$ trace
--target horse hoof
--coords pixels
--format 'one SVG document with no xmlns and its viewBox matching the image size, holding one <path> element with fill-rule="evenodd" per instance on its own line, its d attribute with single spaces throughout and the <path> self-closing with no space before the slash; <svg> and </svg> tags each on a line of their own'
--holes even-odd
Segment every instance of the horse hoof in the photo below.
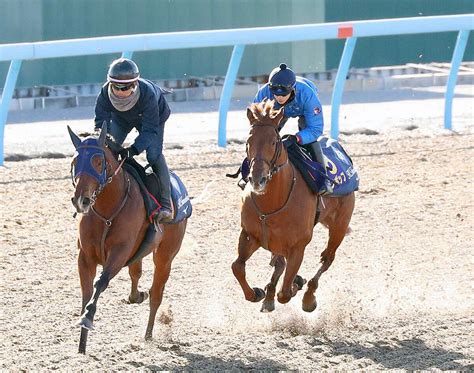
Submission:
<svg viewBox="0 0 474 373">
<path fill-rule="evenodd" d="M 261 308 L 260 312 L 264 313 L 268 313 L 274 311 L 275 309 L 275 304 L 274 300 L 270 300 L 272 301 L 264 301 Z"/>
<path fill-rule="evenodd" d="M 286 296 L 281 292 L 280 291 L 277 295 L 278 302 L 282 304 L 285 304 L 289 302 L 291 298 L 291 296 Z"/>
<path fill-rule="evenodd" d="M 139 304 L 143 303 L 147 298 L 148 300 L 148 292 L 143 292 L 139 291 L 138 294 L 139 295 L 135 298 L 131 298 L 133 297 L 129 296 L 128 301 L 129 304 Z"/>
<path fill-rule="evenodd" d="M 302 289 L 304 285 L 307 281 L 300 276 L 301 275 L 296 275 L 295 279 L 294 279 L 293 283 L 297 285 L 299 291 L 300 290 Z"/>
<path fill-rule="evenodd" d="M 255 297 L 253 301 L 251 302 L 258 302 L 265 298 L 265 291 L 259 288 L 253 288 L 255 295 Z"/>
<path fill-rule="evenodd" d="M 94 329 L 93 322 L 91 321 L 86 317 L 82 317 L 78 323 L 77 325 L 81 327 L 82 328 L 89 330 L 93 330 Z"/>
<path fill-rule="evenodd" d="M 304 311 L 309 313 L 314 311 L 317 307 L 316 301 L 315 303 L 309 306 L 307 306 L 303 304 L 303 307 L 302 308 Z"/>
<path fill-rule="evenodd" d="M 314 296 L 315 295 L 307 296 L 305 293 L 305 296 L 303 298 L 302 305 L 302 309 L 306 312 L 312 312 L 317 308 L 317 304 L 316 299 Z"/>
</svg>

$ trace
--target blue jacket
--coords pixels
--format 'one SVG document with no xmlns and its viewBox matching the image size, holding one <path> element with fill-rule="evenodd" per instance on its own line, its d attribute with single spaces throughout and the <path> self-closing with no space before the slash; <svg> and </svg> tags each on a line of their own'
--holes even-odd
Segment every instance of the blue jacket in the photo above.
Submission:
<svg viewBox="0 0 474 373">
<path fill-rule="evenodd" d="M 305 121 L 305 128 L 301 129 L 296 135 L 301 139 L 301 144 L 307 144 L 316 141 L 322 134 L 324 125 L 322 107 L 317 95 L 317 89 L 313 82 L 305 78 L 297 76 L 296 81 L 295 97 L 284 105 L 284 117 L 304 117 Z M 274 99 L 273 94 L 270 92 L 268 83 L 261 87 L 258 92 L 253 102 L 257 103 L 263 101 L 265 98 Z M 278 109 L 282 106 L 276 100 L 273 108 Z"/>
<path fill-rule="evenodd" d="M 170 109 L 164 95 L 167 92 L 149 80 L 143 79 L 139 79 L 140 96 L 134 107 L 127 111 L 122 112 L 117 110 L 112 104 L 108 95 L 108 88 L 109 82 L 104 84 L 96 100 L 95 115 L 95 129 L 101 128 L 104 119 L 108 123 L 112 120 L 129 133 L 135 126 L 139 133 L 133 145 L 139 153 L 146 149 L 157 137 L 163 139 L 164 124 L 170 115 Z"/>
</svg>

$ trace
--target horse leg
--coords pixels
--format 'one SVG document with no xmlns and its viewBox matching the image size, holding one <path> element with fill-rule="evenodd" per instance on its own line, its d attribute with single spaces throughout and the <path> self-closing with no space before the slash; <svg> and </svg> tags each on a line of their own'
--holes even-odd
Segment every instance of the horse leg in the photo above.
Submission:
<svg viewBox="0 0 474 373">
<path fill-rule="evenodd" d="M 169 259 L 164 263 L 161 259 L 155 263 L 154 276 L 152 286 L 150 290 L 150 309 L 148 323 L 146 330 L 145 336 L 145 340 L 151 340 L 157 311 L 162 301 L 164 289 L 170 273 L 171 269 L 171 259 Z"/>
<path fill-rule="evenodd" d="M 112 250 L 112 251 L 103 268 L 103 270 L 93 287 L 93 293 L 85 307 L 79 322 L 79 325 L 82 329 L 93 330 L 93 321 L 97 306 L 97 302 L 100 295 L 107 287 L 111 279 L 118 273 L 125 263 L 126 259 L 116 255 L 112 255 L 116 252 L 120 253 L 120 250 Z M 85 353 L 85 341 L 84 339 L 83 351 L 79 352 Z"/>
<path fill-rule="evenodd" d="M 96 263 L 90 262 L 82 250 L 80 248 L 78 259 L 78 268 L 80 280 L 82 295 L 82 299 L 81 314 L 83 313 L 87 303 L 92 296 L 93 290 L 93 281 L 96 274 L 96 270 L 97 266 Z M 85 352 L 88 334 L 88 329 L 84 328 L 81 328 L 81 332 L 79 346 L 79 353 L 85 354 Z"/>
<path fill-rule="evenodd" d="M 342 242 L 348 229 L 354 206 L 354 198 L 349 199 L 349 203 L 352 203 L 352 208 L 349 204 L 349 208 L 345 208 L 344 204 L 340 207 L 343 207 L 345 213 L 333 220 L 327 223 L 329 230 L 329 240 L 326 249 L 321 254 L 321 264 L 315 276 L 308 282 L 307 289 L 303 297 L 302 304 L 303 311 L 310 312 L 315 310 L 317 306 L 315 295 L 315 292 L 318 287 L 318 283 L 321 276 L 331 265 L 335 257 L 336 250 Z"/>
<path fill-rule="evenodd" d="M 271 278 L 270 282 L 266 285 L 265 289 L 266 295 L 261 308 L 261 312 L 270 312 L 274 311 L 275 307 L 274 297 L 275 297 L 277 283 L 285 268 L 286 264 L 285 258 L 283 256 L 277 255 L 272 254 L 272 258 L 270 264 L 270 265 L 274 266 L 274 271 Z"/>
<path fill-rule="evenodd" d="M 308 312 L 312 312 L 316 309 L 317 305 L 316 299 L 314 294 L 318 286 L 319 279 L 324 272 L 329 268 L 333 261 L 335 256 L 335 252 L 344 237 L 344 233 L 341 238 L 339 237 L 332 239 L 331 235 L 326 249 L 321 253 L 321 264 L 315 276 L 308 282 L 307 289 L 303 297 L 302 303 L 302 307 L 304 311 Z"/>
<path fill-rule="evenodd" d="M 180 249 L 184 236 L 186 225 L 186 220 L 180 223 L 167 226 L 165 232 L 164 237 L 158 248 L 154 252 L 153 256 L 154 266 L 154 273 L 153 282 L 150 291 L 150 309 L 148 323 L 145 335 L 145 340 L 151 340 L 157 311 L 162 301 L 164 289 L 170 274 L 172 261 Z"/>
<path fill-rule="evenodd" d="M 254 302 L 258 302 L 265 297 L 265 293 L 263 289 L 257 288 L 251 288 L 248 283 L 246 279 L 246 275 L 245 270 L 246 262 L 259 247 L 258 243 L 251 237 L 242 229 L 240 234 L 238 248 L 238 257 L 232 264 L 232 270 L 234 275 L 238 281 L 243 291 L 246 300 Z"/>
<path fill-rule="evenodd" d="M 148 292 L 138 291 L 138 282 L 142 275 L 142 260 L 139 260 L 129 265 L 129 273 L 131 280 L 131 292 L 129 296 L 128 300 L 130 304 L 135 303 L 141 303 L 148 298 Z"/>
<path fill-rule="evenodd" d="M 277 295 L 277 298 L 280 303 L 287 303 L 296 294 L 300 287 L 299 287 L 297 282 L 295 282 L 298 270 L 300 267 L 303 259 L 304 253 L 304 247 L 300 248 L 295 248 L 289 252 L 291 253 L 287 258 L 287 264 L 283 282 L 282 286 L 280 290 Z"/>
</svg>

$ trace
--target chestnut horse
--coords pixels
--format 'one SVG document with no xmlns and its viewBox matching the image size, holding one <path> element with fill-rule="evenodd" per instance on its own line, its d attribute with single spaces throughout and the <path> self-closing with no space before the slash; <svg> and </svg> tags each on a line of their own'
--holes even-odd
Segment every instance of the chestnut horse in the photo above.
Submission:
<svg viewBox="0 0 474 373">
<path fill-rule="evenodd" d="M 68 126 L 71 139 L 76 149 L 76 155 L 72 161 L 71 170 L 75 190 L 72 202 L 78 213 L 82 214 L 79 223 L 79 237 L 77 243 L 79 250 L 78 265 L 82 295 L 82 309 L 79 324 L 81 331 L 79 346 L 79 353 L 85 353 L 88 333 L 93 327 L 93 321 L 100 294 L 105 291 L 111 279 L 115 277 L 124 266 L 128 266 L 131 282 L 130 303 L 142 303 L 149 295 L 138 290 L 138 282 L 142 274 L 142 257 L 153 251 L 154 271 L 153 283 L 150 292 L 150 309 L 145 339 L 151 339 L 156 314 L 162 299 L 164 288 L 170 273 L 172 260 L 179 250 L 185 233 L 187 219 L 175 224 L 164 225 L 155 233 L 147 219 L 145 207 L 138 183 L 123 168 L 117 157 L 106 144 L 107 128 L 104 123 L 99 137 L 89 137 L 82 141 Z M 98 264 L 103 267 L 102 272 L 93 284 Z M 137 253 L 139 247 L 144 248 L 143 252 Z"/>
<path fill-rule="evenodd" d="M 247 110 L 247 115 L 251 125 L 246 147 L 250 168 L 249 182 L 243 192 L 241 212 L 241 230 L 238 246 L 238 257 L 232 264 L 233 272 L 243 290 L 246 300 L 256 302 L 264 299 L 261 312 L 272 312 L 275 308 L 274 298 L 279 277 L 285 272 L 283 283 L 277 295 L 279 303 L 287 303 L 305 283 L 297 274 L 303 259 L 305 249 L 313 235 L 313 228 L 316 223 L 318 200 L 322 198 L 319 221 L 329 229 L 329 240 L 326 248 L 321 254 L 321 263 L 314 277 L 308 282 L 302 305 L 304 311 L 311 312 L 315 310 L 317 305 L 315 294 L 320 276 L 329 268 L 334 259 L 336 251 L 348 230 L 355 203 L 354 191 L 341 197 L 320 197 L 310 190 L 300 173 L 289 160 L 288 155 L 279 133 L 278 126 L 283 117 L 283 110 L 273 110 L 273 100 L 251 105 Z M 245 263 L 260 246 L 272 252 L 273 275 L 265 290 L 250 287 L 246 279 Z"/>
</svg>

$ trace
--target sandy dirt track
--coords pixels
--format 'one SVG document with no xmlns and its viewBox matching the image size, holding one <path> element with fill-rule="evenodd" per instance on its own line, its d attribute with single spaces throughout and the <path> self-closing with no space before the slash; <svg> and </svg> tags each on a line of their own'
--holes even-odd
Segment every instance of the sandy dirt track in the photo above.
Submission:
<svg viewBox="0 0 474 373">
<path fill-rule="evenodd" d="M 205 141 L 184 145 L 184 149 L 166 149 L 168 164 L 182 177 L 192 197 L 200 196 L 201 202 L 195 205 L 182 248 L 175 260 L 159 314 L 152 343 L 144 341 L 149 304 L 129 305 L 125 303 L 130 284 L 127 270 L 122 270 L 99 300 L 95 323 L 96 330 L 90 333 L 86 356 L 78 355 L 79 328 L 74 325 L 79 316 L 81 298 L 76 263 L 76 221 L 72 217 L 69 159 L 35 159 L 8 163 L 0 170 L 1 258 L 0 369 L 118 370 L 235 369 L 443 369 L 474 370 L 473 331 L 474 301 L 472 296 L 474 223 L 473 180 L 474 134 L 470 131 L 451 134 L 442 130 L 432 135 L 417 129 L 375 136 L 356 135 L 343 137 L 343 143 L 360 171 L 361 184 L 351 225 L 353 232 L 343 242 L 329 271 L 323 275 L 317 293 L 318 309 L 310 315 L 301 310 L 302 291 L 287 305 L 278 304 L 272 315 L 259 313 L 260 305 L 247 302 L 229 267 L 235 258 L 239 226 L 239 188 L 223 174 L 235 170 L 244 154 L 244 144 L 234 142 L 225 151 Z M 312 242 L 307 248 L 300 274 L 307 279 L 313 276 L 328 233 L 318 225 Z M 269 253 L 261 249 L 248 261 L 247 272 L 251 286 L 263 287 L 270 277 Z M 152 257 L 146 257 L 141 289 L 150 287 L 152 276 Z"/>
</svg>

